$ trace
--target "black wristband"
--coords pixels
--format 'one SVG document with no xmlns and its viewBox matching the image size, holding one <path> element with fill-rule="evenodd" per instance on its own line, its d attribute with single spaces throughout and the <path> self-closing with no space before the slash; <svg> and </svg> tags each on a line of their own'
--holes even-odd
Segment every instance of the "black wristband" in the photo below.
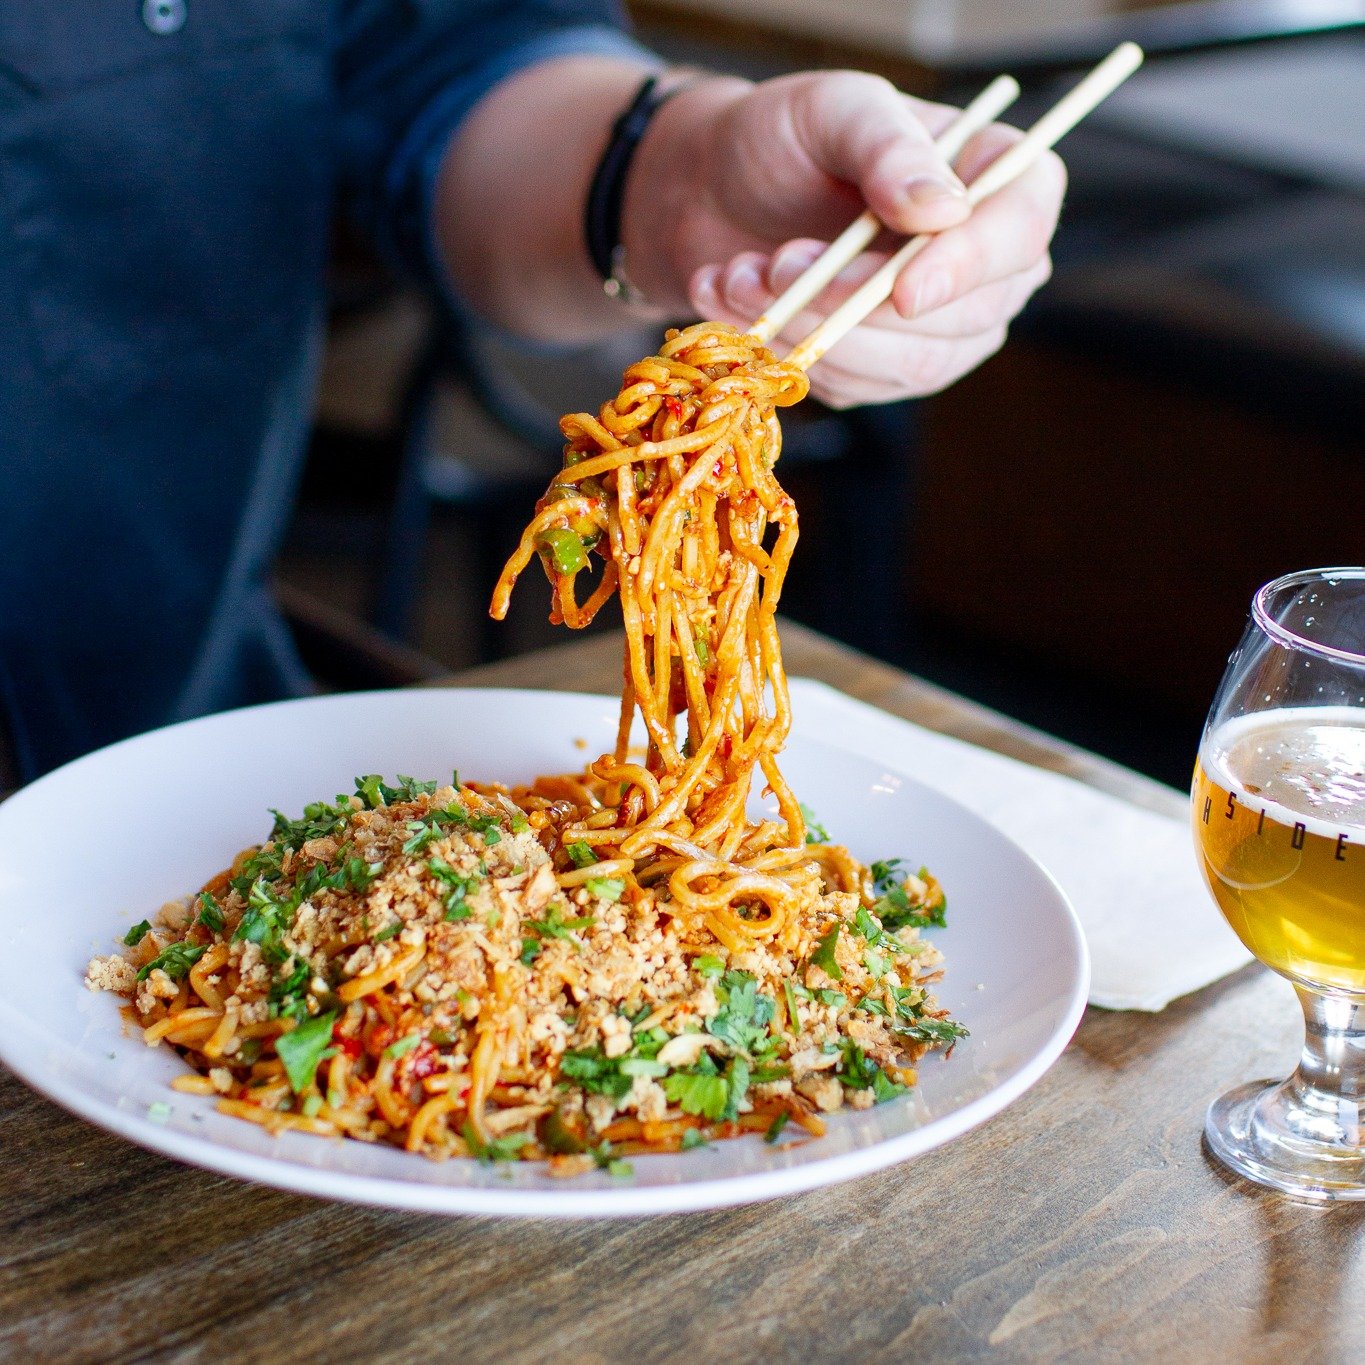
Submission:
<svg viewBox="0 0 1365 1365">
<path fill-rule="evenodd" d="M 621 218 L 627 177 L 635 151 L 655 113 L 676 91 L 678 87 L 658 93 L 659 77 L 653 74 L 643 82 L 631 103 L 613 126 L 611 135 L 593 176 L 585 205 L 584 232 L 588 254 L 608 293 L 614 297 L 623 293 L 624 283 L 618 271 L 621 253 Z"/>
</svg>

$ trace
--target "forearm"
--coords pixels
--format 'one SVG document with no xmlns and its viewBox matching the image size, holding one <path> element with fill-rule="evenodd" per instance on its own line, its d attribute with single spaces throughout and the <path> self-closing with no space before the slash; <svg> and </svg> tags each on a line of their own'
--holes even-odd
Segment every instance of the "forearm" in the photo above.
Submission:
<svg viewBox="0 0 1365 1365">
<path fill-rule="evenodd" d="M 687 274 L 699 261 L 699 244 L 688 240 L 702 188 L 701 150 L 717 111 L 747 86 L 724 78 L 699 78 L 661 107 L 642 141 L 628 175 L 622 227 L 631 277 L 652 307 L 633 310 L 607 297 L 587 254 L 582 225 L 588 187 L 612 126 L 651 68 L 618 57 L 574 56 L 541 63 L 501 83 L 473 111 L 447 153 L 438 179 L 435 208 L 437 240 L 456 288 L 481 313 L 520 336 L 582 341 L 622 328 L 633 320 L 687 310 Z"/>
</svg>

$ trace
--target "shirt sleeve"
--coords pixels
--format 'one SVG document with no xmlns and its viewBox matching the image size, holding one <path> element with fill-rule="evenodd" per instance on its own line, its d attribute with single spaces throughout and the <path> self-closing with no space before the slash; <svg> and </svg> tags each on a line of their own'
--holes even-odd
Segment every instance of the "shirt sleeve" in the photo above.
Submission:
<svg viewBox="0 0 1365 1365">
<path fill-rule="evenodd" d="M 519 70 L 554 57 L 581 54 L 615 55 L 653 62 L 659 60 L 627 36 L 616 0 L 348 0 L 342 7 L 335 66 L 339 108 L 339 184 L 344 206 L 393 267 L 448 293 L 450 279 L 437 253 L 432 230 L 433 189 L 447 145 L 467 114 L 490 89 Z"/>
</svg>

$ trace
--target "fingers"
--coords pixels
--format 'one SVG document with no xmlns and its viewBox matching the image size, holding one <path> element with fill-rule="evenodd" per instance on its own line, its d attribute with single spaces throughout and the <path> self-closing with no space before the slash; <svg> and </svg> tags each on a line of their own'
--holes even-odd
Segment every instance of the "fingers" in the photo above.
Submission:
<svg viewBox="0 0 1365 1365">
<path fill-rule="evenodd" d="M 798 141 L 817 168 L 833 178 L 856 185 L 869 207 L 891 228 L 908 234 L 941 230 L 964 220 L 968 210 L 961 181 L 933 145 L 933 132 L 921 117 L 925 107 L 904 98 L 888 81 L 858 72 L 835 72 L 808 79 L 795 91 L 790 111 Z"/>
<path fill-rule="evenodd" d="M 838 358 L 839 348 L 813 367 L 810 375 L 812 393 L 828 406 L 838 409 L 930 395 L 948 387 L 997 352 L 1006 341 L 1007 329 L 1002 326 L 967 341 L 941 341 L 930 339 L 919 341 L 914 354 L 905 356 L 906 363 L 875 371 L 867 368 L 851 368 Z"/>
<path fill-rule="evenodd" d="M 984 288 L 932 316 L 908 321 L 887 306 L 847 336 L 811 371 L 812 389 L 827 404 L 837 407 L 925 396 L 950 385 L 998 349 L 1006 337 L 1007 325 L 1050 269 L 1045 261 L 1026 274 Z M 726 272 L 712 266 L 697 272 L 693 282 L 693 304 L 701 314 L 745 329 L 774 295 L 765 278 L 774 268 L 756 253 L 745 253 Z M 821 311 L 809 310 L 793 320 L 782 339 L 788 345 L 815 327 L 825 307 L 856 286 L 856 279 L 841 278 L 820 302 Z M 760 280 L 757 294 L 736 293 L 730 283 L 735 277 L 748 281 L 751 274 Z M 789 254 L 807 255 L 816 243 L 789 244 Z M 876 261 L 861 264 L 847 273 L 857 277 L 876 265 Z"/>
<path fill-rule="evenodd" d="M 693 304 L 707 316 L 720 317 L 719 309 L 726 309 L 726 319 L 744 326 L 751 325 L 823 249 L 824 243 L 801 240 L 787 243 L 769 258 L 755 252 L 741 253 L 723 269 L 711 267 L 697 273 Z M 1047 255 L 1024 270 L 989 283 L 937 309 L 907 318 L 887 304 L 878 309 L 861 325 L 893 332 L 940 337 L 969 337 L 1013 319 L 1052 272 Z M 790 343 L 809 332 L 883 262 L 884 256 L 874 253 L 863 256 L 840 275 L 809 308 L 796 317 L 783 332 Z"/>
<path fill-rule="evenodd" d="M 1019 178 L 977 206 L 966 223 L 938 235 L 903 272 L 892 295 L 894 306 L 905 317 L 924 315 L 985 285 L 1035 268 L 1044 257 L 1057 223 L 1066 182 L 1065 168 L 1055 153 L 1047 152 Z M 964 151 L 961 168 L 968 182 L 1020 136 L 1015 130 L 996 126 L 979 135 Z"/>
</svg>

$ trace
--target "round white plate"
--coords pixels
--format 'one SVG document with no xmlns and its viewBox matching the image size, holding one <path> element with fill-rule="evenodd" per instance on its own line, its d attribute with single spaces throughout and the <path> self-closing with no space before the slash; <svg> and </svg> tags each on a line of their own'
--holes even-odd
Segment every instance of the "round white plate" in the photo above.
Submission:
<svg viewBox="0 0 1365 1365">
<path fill-rule="evenodd" d="M 386 1147 L 292 1133 L 277 1137 L 167 1087 L 185 1066 L 169 1048 L 149 1049 L 127 1031 L 115 996 L 89 993 L 81 983 L 86 962 L 165 901 L 193 890 L 270 829 L 269 806 L 294 814 L 308 801 L 352 791 L 354 775 L 374 773 L 514 781 L 578 768 L 614 741 L 617 703 L 597 696 L 496 690 L 425 690 L 336 696 L 262 706 L 186 723 L 117 744 L 53 772 L 0 805 L 0 1060 L 58 1104 L 149 1149 L 226 1174 L 319 1196 L 434 1212 L 542 1216 L 622 1216 L 738 1204 L 845 1180 L 919 1154 L 964 1133 L 1017 1099 L 1057 1059 L 1080 1021 L 1089 978 L 1086 951 L 1076 918 L 1053 880 L 1006 836 L 944 795 L 834 746 L 794 737 L 783 760 L 788 780 L 836 838 L 865 860 L 897 856 L 932 868 L 948 894 L 948 928 L 931 932 L 948 959 L 939 998 L 972 1032 L 948 1057 L 927 1055 L 912 1094 L 871 1109 L 834 1115 L 826 1138 L 781 1147 L 748 1136 L 681 1154 L 636 1158 L 629 1178 L 593 1173 L 574 1180 L 551 1179 L 535 1164 L 438 1163 Z"/>
</svg>

